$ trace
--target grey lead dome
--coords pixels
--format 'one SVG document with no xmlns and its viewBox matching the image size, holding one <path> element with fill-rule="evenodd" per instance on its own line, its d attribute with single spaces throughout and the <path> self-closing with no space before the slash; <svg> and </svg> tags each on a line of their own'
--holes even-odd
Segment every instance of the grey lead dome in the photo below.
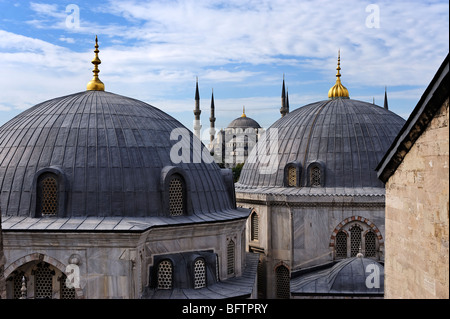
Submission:
<svg viewBox="0 0 450 319">
<path fill-rule="evenodd" d="M 268 187 L 283 187 L 286 183 L 286 165 L 291 164 L 298 166 L 299 181 L 297 186 L 302 187 L 308 186 L 308 168 L 313 164 L 319 165 L 322 171 L 322 187 L 384 187 L 382 183 L 377 177 L 375 170 L 378 163 L 397 135 L 405 121 L 398 115 L 381 107 L 361 101 L 349 99 L 335 99 L 312 103 L 294 110 L 274 123 L 266 132 L 276 128 L 278 136 L 276 140 L 271 139 L 268 133 L 268 141 L 266 149 L 269 150 L 270 143 L 276 143 L 277 153 L 270 158 L 271 163 L 276 162 L 276 169 L 268 175 L 263 169 L 268 165 L 259 161 L 257 151 L 258 147 L 254 147 L 242 170 L 237 189 Z"/>
<path fill-rule="evenodd" d="M 60 210 L 59 217 L 93 216 L 101 217 L 118 216 L 144 217 L 149 216 L 166 216 L 163 185 L 164 170 L 174 169 L 183 173 L 187 183 L 190 214 L 200 214 L 234 209 L 232 196 L 219 168 L 214 162 L 188 163 L 175 164 L 171 162 L 170 149 L 179 140 L 170 140 L 170 134 L 174 128 L 185 128 L 182 124 L 160 110 L 144 102 L 104 91 L 86 91 L 57 98 L 38 104 L 15 117 L 0 128 L 0 165 L 1 209 L 4 216 L 31 216 L 36 204 L 36 175 L 40 172 L 58 172 L 63 192 L 59 192 L 63 206 Z M 189 131 L 191 151 L 193 137 Z"/>
</svg>

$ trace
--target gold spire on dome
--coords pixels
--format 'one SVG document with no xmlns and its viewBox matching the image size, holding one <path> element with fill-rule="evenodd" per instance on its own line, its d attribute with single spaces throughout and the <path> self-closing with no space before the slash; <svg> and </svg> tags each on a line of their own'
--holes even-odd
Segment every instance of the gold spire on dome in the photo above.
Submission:
<svg viewBox="0 0 450 319">
<path fill-rule="evenodd" d="M 345 98 L 349 98 L 349 93 L 347 89 L 342 84 L 340 78 L 341 77 L 340 70 L 341 70 L 340 65 L 340 49 L 338 52 L 338 62 L 336 70 L 337 70 L 336 78 L 336 82 L 334 86 L 330 88 L 330 89 L 328 93 L 328 98 L 330 99 Z"/>
<path fill-rule="evenodd" d="M 245 110 L 245 106 L 243 106 L 243 115 L 242 113 L 241 117 L 246 117 Z"/>
<path fill-rule="evenodd" d="M 98 56 L 99 51 L 98 48 L 98 40 L 96 35 L 95 42 L 95 51 L 94 49 L 95 56 L 91 63 L 94 64 L 94 68 L 92 72 L 94 73 L 93 79 L 87 84 L 87 90 L 89 90 L 104 91 L 105 89 L 104 83 L 99 79 L 98 74 L 101 71 L 98 69 L 98 65 L 102 63 Z"/>
</svg>

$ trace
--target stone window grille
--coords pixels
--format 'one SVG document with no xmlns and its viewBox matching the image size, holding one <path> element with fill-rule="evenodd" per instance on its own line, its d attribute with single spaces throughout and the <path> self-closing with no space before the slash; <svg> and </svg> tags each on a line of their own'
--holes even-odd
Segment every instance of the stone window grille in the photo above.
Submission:
<svg viewBox="0 0 450 319">
<path fill-rule="evenodd" d="M 293 187 L 297 186 L 297 172 L 295 167 L 294 166 L 290 166 L 288 169 L 288 185 L 289 187 Z"/>
<path fill-rule="evenodd" d="M 341 231 L 339 231 L 336 236 L 335 246 L 336 258 L 346 258 L 347 256 L 347 236 L 345 232 Z"/>
<path fill-rule="evenodd" d="M 49 265 L 45 263 L 39 263 L 34 271 L 34 280 L 35 288 L 34 299 L 51 299 L 53 294 L 53 277 L 55 274 L 55 272 L 49 268 Z"/>
<path fill-rule="evenodd" d="M 259 220 L 258 216 L 256 212 L 253 212 L 251 216 L 251 240 L 256 241 L 259 239 Z"/>
<path fill-rule="evenodd" d="M 275 271 L 276 273 L 276 297 L 279 299 L 289 299 L 290 297 L 290 284 L 289 271 L 287 267 L 281 265 L 277 267 Z"/>
<path fill-rule="evenodd" d="M 13 279 L 13 299 L 20 299 L 22 296 L 22 290 L 21 292 L 22 284 L 22 279 L 25 278 L 25 285 L 27 285 L 28 281 L 23 272 L 20 272 L 16 274 Z"/>
<path fill-rule="evenodd" d="M 235 272 L 235 244 L 233 240 L 230 240 L 227 246 L 227 274 L 230 275 L 234 274 Z"/>
<path fill-rule="evenodd" d="M 316 166 L 313 166 L 311 170 L 310 183 L 312 187 L 320 187 L 321 185 L 321 172 L 320 167 Z"/>
<path fill-rule="evenodd" d="M 202 259 L 197 259 L 194 264 L 194 289 L 199 289 L 205 287 L 206 287 L 206 270 L 205 261 Z"/>
<path fill-rule="evenodd" d="M 366 233 L 365 238 L 365 257 L 376 257 L 376 236 L 374 232 L 370 231 Z"/>
<path fill-rule="evenodd" d="M 350 228 L 350 241 L 351 257 L 355 257 L 358 253 L 361 247 L 362 241 L 362 230 L 360 226 L 356 225 L 355 225 Z"/>
<path fill-rule="evenodd" d="M 64 273 L 60 278 L 60 299 L 76 299 L 76 297 L 75 288 L 73 287 L 69 288 L 66 283 L 67 276 Z"/>
<path fill-rule="evenodd" d="M 157 288 L 160 289 L 172 289 L 172 277 L 173 269 L 172 262 L 169 260 L 163 260 L 158 264 L 157 283 Z"/>
<path fill-rule="evenodd" d="M 41 216 L 56 216 L 58 211 L 58 184 L 57 179 L 55 175 L 51 173 L 47 173 L 42 175 L 39 179 L 38 184 L 38 211 Z"/>
<path fill-rule="evenodd" d="M 184 214 L 185 210 L 185 199 L 184 184 L 182 179 L 180 176 L 174 175 L 170 181 L 169 186 L 169 211 L 171 216 L 179 216 Z"/>
</svg>

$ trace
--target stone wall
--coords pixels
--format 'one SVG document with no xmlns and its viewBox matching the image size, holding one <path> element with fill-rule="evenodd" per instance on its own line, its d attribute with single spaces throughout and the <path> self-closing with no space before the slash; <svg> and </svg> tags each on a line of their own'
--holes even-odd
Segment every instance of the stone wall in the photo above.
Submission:
<svg viewBox="0 0 450 319">
<path fill-rule="evenodd" d="M 386 233 L 385 298 L 449 298 L 449 126 L 448 97 L 429 125 L 412 147 L 396 171 L 386 184 Z"/>
</svg>

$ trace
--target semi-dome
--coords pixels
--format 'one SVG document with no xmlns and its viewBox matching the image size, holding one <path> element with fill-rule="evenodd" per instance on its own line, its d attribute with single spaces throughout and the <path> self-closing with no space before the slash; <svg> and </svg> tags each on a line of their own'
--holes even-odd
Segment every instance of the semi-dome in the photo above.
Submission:
<svg viewBox="0 0 450 319">
<path fill-rule="evenodd" d="M 288 186 L 306 187 L 310 186 L 327 187 L 383 187 L 374 170 L 386 151 L 389 147 L 404 123 L 403 119 L 394 113 L 376 105 L 357 100 L 337 98 L 312 103 L 294 110 L 274 123 L 267 131 L 267 138 L 261 138 L 258 143 L 266 143 L 266 148 L 255 146 L 242 170 L 237 188 L 279 187 Z M 260 149 L 271 149 L 270 161 L 261 160 Z"/>
<path fill-rule="evenodd" d="M 239 117 L 235 119 L 229 124 L 227 128 L 238 128 L 245 129 L 249 128 L 256 129 L 261 128 L 261 127 L 258 122 L 251 118 L 246 116 L 245 111 L 245 107 L 243 110 L 243 114 Z"/>
<path fill-rule="evenodd" d="M 220 168 L 212 161 L 196 161 L 200 163 L 172 163 L 171 149 L 179 140 L 179 135 L 172 141 L 171 134 L 175 128 L 188 132 L 190 153 L 188 159 L 194 160 L 193 135 L 181 123 L 157 108 L 138 100 L 99 90 L 88 90 L 83 92 L 57 98 L 38 104 L 15 117 L 0 128 L 1 206 L 3 215 L 37 217 L 36 201 L 38 197 L 40 177 L 51 173 L 57 179 L 46 186 L 48 191 L 57 186 L 56 198 L 46 205 L 57 210 L 59 217 L 94 216 L 167 216 L 170 176 L 174 174 L 180 178 L 179 189 L 185 188 L 178 204 L 186 206 L 185 214 L 215 212 L 232 208 L 233 204 Z"/>
</svg>

